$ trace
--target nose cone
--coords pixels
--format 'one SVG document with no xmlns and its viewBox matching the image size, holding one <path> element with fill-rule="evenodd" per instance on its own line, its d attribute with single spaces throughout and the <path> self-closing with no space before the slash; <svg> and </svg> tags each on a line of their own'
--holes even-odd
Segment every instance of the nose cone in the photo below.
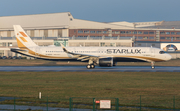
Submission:
<svg viewBox="0 0 180 111">
<path fill-rule="evenodd" d="M 173 57 L 169 54 L 166 55 L 166 60 L 171 60 L 172 58 Z"/>
</svg>

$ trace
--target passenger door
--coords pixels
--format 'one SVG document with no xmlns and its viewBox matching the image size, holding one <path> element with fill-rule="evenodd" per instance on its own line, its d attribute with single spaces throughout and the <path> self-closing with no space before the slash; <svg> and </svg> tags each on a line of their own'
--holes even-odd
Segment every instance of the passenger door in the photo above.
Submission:
<svg viewBox="0 0 180 111">
<path fill-rule="evenodd" d="M 154 57 L 155 55 L 155 49 L 153 48 L 151 48 L 151 56 Z"/>
</svg>

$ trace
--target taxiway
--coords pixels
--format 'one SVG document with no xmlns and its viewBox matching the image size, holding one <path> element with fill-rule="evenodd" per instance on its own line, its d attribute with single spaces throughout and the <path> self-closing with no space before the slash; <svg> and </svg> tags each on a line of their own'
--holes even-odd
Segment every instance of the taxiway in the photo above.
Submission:
<svg viewBox="0 0 180 111">
<path fill-rule="evenodd" d="M 151 69 L 151 67 L 149 66 L 123 66 L 107 67 L 100 67 L 96 66 L 96 68 L 92 69 L 86 69 L 86 67 L 84 66 L 1 66 L 0 69 L 0 71 L 5 71 L 9 72 L 18 71 L 22 72 L 20 71 L 26 72 L 30 71 L 35 72 L 45 71 L 60 72 L 180 72 L 180 68 L 178 65 L 177 67 L 171 66 L 173 67 L 169 66 L 156 66 L 155 69 Z"/>
</svg>

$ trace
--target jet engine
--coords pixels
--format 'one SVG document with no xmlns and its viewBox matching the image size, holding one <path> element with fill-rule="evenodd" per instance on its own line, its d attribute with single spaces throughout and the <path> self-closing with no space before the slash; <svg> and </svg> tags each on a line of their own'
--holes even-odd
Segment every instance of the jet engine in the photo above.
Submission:
<svg viewBox="0 0 180 111">
<path fill-rule="evenodd" d="M 113 65 L 113 58 L 100 58 L 98 62 L 99 66 L 104 67 L 112 67 Z"/>
</svg>

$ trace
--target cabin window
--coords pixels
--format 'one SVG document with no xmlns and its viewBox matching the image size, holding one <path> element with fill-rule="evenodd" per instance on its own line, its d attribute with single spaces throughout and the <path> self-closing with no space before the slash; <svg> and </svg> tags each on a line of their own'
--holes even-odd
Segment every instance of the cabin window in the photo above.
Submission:
<svg viewBox="0 0 180 111">
<path fill-rule="evenodd" d="M 161 54 L 162 54 L 166 53 L 163 51 L 158 52 Z"/>
</svg>

